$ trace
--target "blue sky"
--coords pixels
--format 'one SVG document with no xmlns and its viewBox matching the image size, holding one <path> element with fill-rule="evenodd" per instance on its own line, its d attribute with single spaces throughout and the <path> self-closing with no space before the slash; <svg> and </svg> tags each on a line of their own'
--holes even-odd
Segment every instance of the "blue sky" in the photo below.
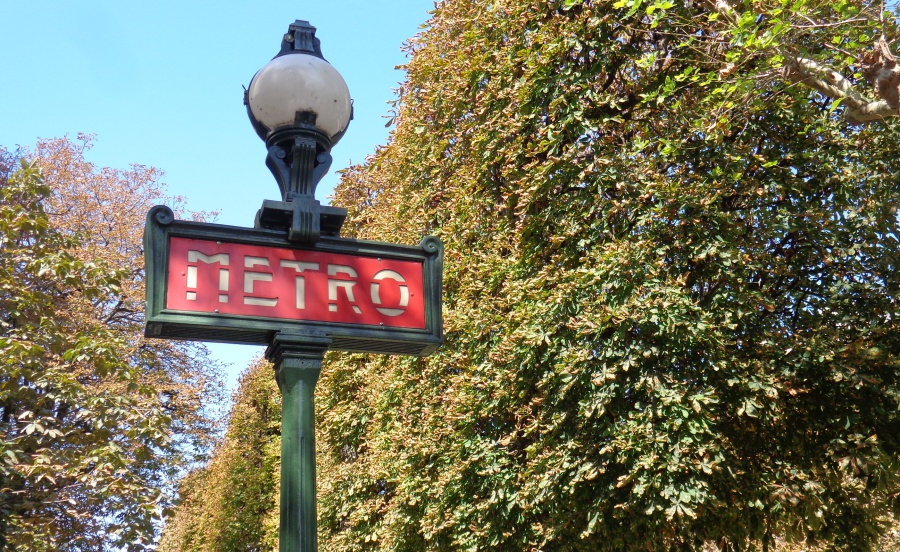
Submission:
<svg viewBox="0 0 900 552">
<path fill-rule="evenodd" d="M 404 73 L 394 68 L 406 61 L 400 46 L 418 32 L 434 7 L 434 0 L 337 0 L 282 2 L 221 0 L 160 0 L 155 2 L 34 0 L 1 2 L 0 7 L 0 51 L 5 52 L 0 100 L 0 146 L 32 146 L 38 138 L 75 137 L 78 132 L 95 134 L 97 141 L 87 158 L 97 165 L 124 168 L 134 162 L 165 170 L 169 193 L 185 197 L 191 210 L 221 211 L 216 222 L 250 227 L 262 199 L 278 199 L 278 188 L 264 163 L 265 147 L 250 127 L 242 101 L 243 85 L 279 51 L 281 37 L 295 19 L 305 19 L 317 28 L 324 56 L 345 77 L 354 102 L 354 118 L 346 135 L 333 151 L 333 171 L 360 162 L 387 140 L 386 116 Z M 231 364 L 231 381 L 260 347 L 214 345 L 215 356 Z M 338 180 L 332 173 L 321 182 L 317 197 L 324 201 Z"/>
</svg>

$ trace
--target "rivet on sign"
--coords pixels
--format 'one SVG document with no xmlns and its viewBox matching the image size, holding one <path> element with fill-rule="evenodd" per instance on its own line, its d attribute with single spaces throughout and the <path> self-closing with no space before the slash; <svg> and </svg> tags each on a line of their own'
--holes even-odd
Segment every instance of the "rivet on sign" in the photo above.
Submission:
<svg viewBox="0 0 900 552">
<path fill-rule="evenodd" d="M 379 322 L 380 326 L 384 326 L 384 322 L 380 322 L 380 324 Z"/>
<path fill-rule="evenodd" d="M 217 243 L 216 241 L 217 245 L 221 245 L 221 241 L 217 241 Z"/>
<path fill-rule="evenodd" d="M 219 309 L 214 309 L 215 314 L 216 313 L 219 313 Z"/>
<path fill-rule="evenodd" d="M 383 260 L 381 258 L 377 258 L 377 261 L 380 262 Z"/>
</svg>

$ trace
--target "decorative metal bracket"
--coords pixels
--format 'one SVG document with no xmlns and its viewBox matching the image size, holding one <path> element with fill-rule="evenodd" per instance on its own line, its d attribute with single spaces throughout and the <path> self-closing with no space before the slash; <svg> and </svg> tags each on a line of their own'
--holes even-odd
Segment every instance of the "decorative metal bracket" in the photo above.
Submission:
<svg viewBox="0 0 900 552">
<path fill-rule="evenodd" d="M 298 112 L 293 126 L 271 133 L 266 141 L 268 151 L 266 163 L 276 180 L 282 195 L 282 202 L 266 200 L 257 215 L 256 228 L 288 228 L 288 240 L 301 243 L 315 243 L 323 234 L 337 237 L 346 215 L 346 210 L 322 205 L 315 198 L 316 187 L 333 163 L 329 151 L 332 141 L 315 127 L 316 114 L 308 112 Z"/>
<path fill-rule="evenodd" d="M 303 53 L 324 59 L 321 49 L 319 39 L 315 37 L 316 28 L 307 21 L 301 20 L 296 20 L 293 24 L 289 25 L 289 29 L 288 33 L 284 35 L 280 52 L 276 57 L 287 54 L 294 53 Z"/>
<path fill-rule="evenodd" d="M 316 114 L 308 111 L 297 112 L 292 124 L 270 130 L 255 118 L 249 105 L 249 90 L 244 90 L 244 102 L 252 125 L 259 136 L 265 141 L 267 149 L 266 164 L 274 176 L 281 191 L 281 201 L 265 200 L 256 217 L 255 228 L 287 230 L 289 241 L 300 244 L 316 243 L 322 236 L 339 237 L 340 229 L 346 216 L 346 210 L 322 205 L 315 198 L 315 190 L 318 183 L 328 171 L 332 163 L 331 148 L 346 132 L 346 127 L 336 135 L 328 136 L 316 128 Z M 280 51 L 275 57 L 293 54 L 310 55 L 324 60 L 319 39 L 315 37 L 316 28 L 304 20 L 295 20 L 283 38 Z M 350 120 L 353 120 L 353 107 L 351 102 Z"/>
</svg>

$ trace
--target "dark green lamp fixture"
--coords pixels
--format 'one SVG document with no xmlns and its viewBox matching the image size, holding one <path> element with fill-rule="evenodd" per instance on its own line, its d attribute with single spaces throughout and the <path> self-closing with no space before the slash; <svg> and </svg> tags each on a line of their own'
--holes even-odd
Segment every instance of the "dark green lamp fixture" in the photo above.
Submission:
<svg viewBox="0 0 900 552">
<path fill-rule="evenodd" d="M 283 37 L 280 53 L 254 75 L 244 95 L 244 102 L 253 127 L 268 149 L 266 163 L 278 182 L 282 201 L 265 200 L 256 217 L 256 228 L 287 230 L 287 240 L 301 246 L 313 246 L 323 235 L 338 237 L 347 210 L 323 205 L 315 199 L 316 186 L 332 164 L 330 150 L 344 134 L 352 117 L 352 104 L 347 86 L 342 77 L 323 57 L 314 27 L 305 21 L 296 20 Z M 265 355 L 274 364 L 276 380 L 282 395 L 281 472 L 279 547 L 280 552 L 313 552 L 317 550 L 314 389 L 321 371 L 323 356 L 332 341 L 322 330 L 279 330 L 271 340 Z"/>
<path fill-rule="evenodd" d="M 253 127 L 266 145 L 268 152 L 266 163 L 278 182 L 282 197 L 281 201 L 266 200 L 257 215 L 256 226 L 260 228 L 287 228 L 289 241 L 308 243 L 316 242 L 321 235 L 337 236 L 346 214 L 345 210 L 321 205 L 315 198 L 315 188 L 331 164 L 330 150 L 345 133 L 353 112 L 349 91 L 343 78 L 323 57 L 314 27 L 306 21 L 297 20 L 289 26 L 288 33 L 283 38 L 280 52 L 265 66 L 256 73 L 244 95 L 244 102 Z"/>
</svg>

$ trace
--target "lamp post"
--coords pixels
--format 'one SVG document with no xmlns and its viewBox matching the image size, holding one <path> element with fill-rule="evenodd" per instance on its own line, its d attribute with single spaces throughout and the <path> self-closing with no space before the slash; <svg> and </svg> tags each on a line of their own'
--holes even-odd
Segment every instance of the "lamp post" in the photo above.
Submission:
<svg viewBox="0 0 900 552">
<path fill-rule="evenodd" d="M 347 210 L 319 204 L 314 189 L 331 164 L 330 150 L 344 134 L 352 116 L 352 105 L 344 79 L 323 59 L 314 28 L 306 21 L 295 21 L 284 36 L 280 53 L 254 76 L 243 97 L 250 120 L 267 149 L 266 162 L 281 189 L 281 200 L 265 200 L 256 217 L 255 229 L 177 220 L 171 208 L 159 204 L 148 211 L 144 233 L 147 301 L 145 336 L 156 338 L 268 345 L 265 357 L 273 362 L 282 400 L 282 448 L 279 547 L 281 552 L 313 552 L 317 551 L 315 474 L 314 393 L 326 349 L 363 353 L 428 356 L 442 345 L 442 285 L 443 245 L 435 236 L 425 236 L 418 246 L 342 238 L 338 236 Z"/>
<path fill-rule="evenodd" d="M 307 22 L 298 20 L 291 24 L 283 38 L 280 53 L 254 75 L 243 97 L 251 123 L 267 148 L 266 164 L 274 175 L 281 192 L 281 201 L 265 200 L 257 215 L 255 225 L 259 229 L 286 229 L 289 242 L 308 245 L 315 244 L 322 235 L 337 237 L 347 210 L 321 205 L 315 198 L 316 186 L 331 165 L 330 150 L 344 134 L 352 117 L 352 104 L 348 89 L 342 77 L 323 57 L 314 27 Z M 314 388 L 319 376 L 324 355 L 332 341 L 322 330 L 301 329 L 276 331 L 266 351 L 266 358 L 274 363 L 276 379 L 282 395 L 282 447 L 279 547 L 281 552 L 315 552 L 317 547 L 314 418 Z"/>
<path fill-rule="evenodd" d="M 257 133 L 265 142 L 268 151 L 266 162 L 281 189 L 282 201 L 265 201 L 257 217 L 256 226 L 262 228 L 288 228 L 288 240 L 309 243 L 317 241 L 323 231 L 328 235 L 337 235 L 346 213 L 342 210 L 321 205 L 315 198 L 315 187 L 331 165 L 330 150 L 343 136 L 352 117 L 352 104 L 347 86 L 340 74 L 323 58 L 314 27 L 307 22 L 298 20 L 291 24 L 282 41 L 281 50 L 270 62 L 256 73 L 244 95 L 244 101 L 252 124 Z"/>
</svg>

